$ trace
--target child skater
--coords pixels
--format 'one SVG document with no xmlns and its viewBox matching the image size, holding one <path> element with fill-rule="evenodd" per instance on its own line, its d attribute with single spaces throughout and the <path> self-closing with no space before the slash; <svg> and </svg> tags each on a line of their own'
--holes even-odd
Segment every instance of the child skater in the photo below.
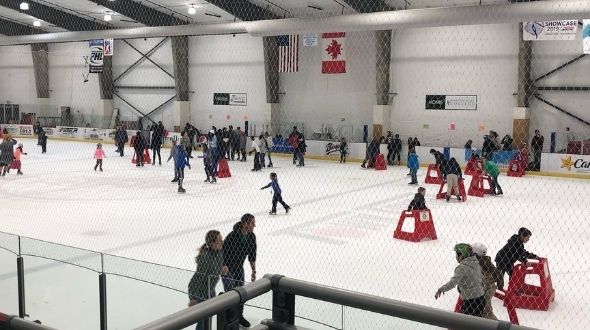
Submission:
<svg viewBox="0 0 590 330">
<path fill-rule="evenodd" d="M 23 144 L 19 143 L 17 148 L 14 153 L 14 159 L 10 168 L 17 169 L 17 175 L 21 175 L 23 174 L 21 170 L 21 155 L 26 155 L 28 154 L 23 152 Z"/>
<path fill-rule="evenodd" d="M 348 147 L 347 142 L 345 137 L 344 136 L 341 140 L 340 147 L 340 163 L 345 163 L 346 161 L 346 156 L 348 153 Z"/>
<path fill-rule="evenodd" d="M 206 178 L 204 182 L 216 183 L 216 178 L 212 175 L 211 170 L 211 154 L 209 149 L 206 143 L 204 143 L 203 146 L 203 154 L 202 158 L 203 158 L 204 169 L 206 174 Z"/>
<path fill-rule="evenodd" d="M 186 191 L 182 185 L 184 178 L 184 169 L 187 165 L 191 169 L 188 159 L 188 154 L 186 148 L 181 143 L 176 146 L 177 151 L 175 155 L 174 164 L 176 169 L 175 171 L 178 175 L 178 193 L 185 193 Z"/>
<path fill-rule="evenodd" d="M 286 213 L 288 213 L 290 209 L 290 208 L 282 199 L 280 186 L 279 186 L 276 173 L 272 172 L 270 175 L 271 182 L 267 185 L 261 188 L 261 190 L 271 187 L 273 187 L 272 188 L 274 192 L 272 202 L 272 210 L 268 213 L 271 215 L 276 215 L 276 210 L 277 202 L 280 202 L 283 207 L 285 208 Z"/>
<path fill-rule="evenodd" d="M 411 148 L 408 155 L 408 160 L 407 165 L 410 170 L 411 182 L 408 184 L 413 185 L 418 184 L 417 179 L 417 171 L 419 168 L 419 158 L 417 154 L 416 153 L 414 148 Z"/>
<path fill-rule="evenodd" d="M 102 144 L 100 143 L 98 143 L 94 155 L 94 159 L 96 159 L 96 163 L 94 167 L 95 172 L 98 166 L 99 167 L 101 172 L 103 171 L 102 165 L 104 157 L 105 159 L 106 157 L 106 155 L 103 149 L 102 148 Z"/>
<path fill-rule="evenodd" d="M 414 197 L 414 198 L 409 205 L 407 209 L 407 211 L 418 210 L 423 210 L 428 209 L 426 205 L 425 204 L 425 197 L 426 189 L 422 187 L 419 187 L 417 192 Z"/>
</svg>

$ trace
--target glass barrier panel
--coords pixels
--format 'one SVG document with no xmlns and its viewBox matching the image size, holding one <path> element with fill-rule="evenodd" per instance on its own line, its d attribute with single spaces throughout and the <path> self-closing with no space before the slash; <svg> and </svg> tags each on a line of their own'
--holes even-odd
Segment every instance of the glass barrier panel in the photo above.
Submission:
<svg viewBox="0 0 590 330">
<path fill-rule="evenodd" d="M 0 248 L 4 249 L 11 252 L 15 254 L 18 254 L 19 250 L 18 237 L 19 236 L 3 232 L 0 232 Z"/>
<path fill-rule="evenodd" d="M 416 330 L 418 329 L 423 330 L 444 329 L 442 328 L 416 322 L 403 319 L 357 309 L 346 307 L 344 307 L 344 330 L 366 329 L 377 330 L 406 329 Z"/>
<path fill-rule="evenodd" d="M 62 330 L 99 329 L 99 292 L 98 273 L 71 265 L 52 260 L 27 256 L 24 260 L 26 308 L 31 320 L 39 320 L 44 324 Z"/>
<path fill-rule="evenodd" d="M 17 256 L 13 253 L 2 248 L 0 248 L 0 312 L 11 315 L 18 315 L 18 302 L 17 269 Z"/>
<path fill-rule="evenodd" d="M 21 237 L 21 254 L 40 257 L 59 261 L 88 269 L 97 272 L 101 272 L 101 254 L 97 252 L 49 242 L 45 241 Z"/>
</svg>

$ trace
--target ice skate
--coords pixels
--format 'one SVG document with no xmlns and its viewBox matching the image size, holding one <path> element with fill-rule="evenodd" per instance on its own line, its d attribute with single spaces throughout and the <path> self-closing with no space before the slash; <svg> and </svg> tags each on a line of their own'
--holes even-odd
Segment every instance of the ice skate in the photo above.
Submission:
<svg viewBox="0 0 590 330">
<path fill-rule="evenodd" d="M 186 191 L 184 188 L 180 187 L 178 189 L 178 193 L 185 193 Z"/>
</svg>

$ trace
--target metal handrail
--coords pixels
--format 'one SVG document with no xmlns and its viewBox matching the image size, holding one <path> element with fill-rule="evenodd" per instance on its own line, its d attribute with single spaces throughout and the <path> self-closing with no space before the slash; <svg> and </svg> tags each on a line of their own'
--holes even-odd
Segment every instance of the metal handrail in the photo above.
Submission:
<svg viewBox="0 0 590 330">
<path fill-rule="evenodd" d="M 20 318 L 14 315 L 9 315 L 0 313 L 0 329 L 23 330 L 55 330 L 57 329 L 40 324 Z"/>
<path fill-rule="evenodd" d="M 458 330 L 480 329 L 485 330 L 507 329 L 520 330 L 535 330 L 535 328 L 517 325 L 504 321 L 497 321 L 466 315 L 381 297 L 354 292 L 289 278 L 280 275 L 266 274 L 263 278 L 247 285 L 206 301 L 195 306 L 169 315 L 138 328 L 135 330 L 172 330 L 186 327 L 206 318 L 243 303 L 249 300 L 272 290 L 278 292 L 306 297 L 373 312 L 381 314 L 446 328 L 452 328 Z"/>
</svg>

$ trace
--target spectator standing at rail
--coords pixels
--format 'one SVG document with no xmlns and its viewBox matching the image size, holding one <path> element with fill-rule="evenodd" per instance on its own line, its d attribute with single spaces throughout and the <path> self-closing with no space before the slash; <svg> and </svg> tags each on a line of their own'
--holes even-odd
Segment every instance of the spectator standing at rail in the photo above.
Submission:
<svg viewBox="0 0 590 330">
<path fill-rule="evenodd" d="M 115 142 L 117 146 L 117 152 L 121 153 L 120 154 L 120 158 L 124 156 L 124 147 L 125 145 L 128 141 L 128 135 L 126 131 L 121 127 L 123 126 L 118 126 L 116 131 L 115 134 Z"/>
<path fill-rule="evenodd" d="M 539 129 L 535 130 L 535 135 L 532 139 L 531 143 L 531 147 L 533 154 L 533 161 L 529 166 L 532 170 L 536 171 L 540 171 L 541 155 L 543 148 L 544 141 L 544 137 L 541 135 Z"/>
</svg>

